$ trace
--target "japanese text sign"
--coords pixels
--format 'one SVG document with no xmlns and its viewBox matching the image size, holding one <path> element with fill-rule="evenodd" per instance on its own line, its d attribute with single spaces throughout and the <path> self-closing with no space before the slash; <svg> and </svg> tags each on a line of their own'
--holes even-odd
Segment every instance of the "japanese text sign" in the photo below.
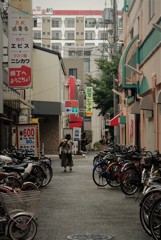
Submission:
<svg viewBox="0 0 161 240">
<path fill-rule="evenodd" d="M 9 51 L 9 71 L 8 76 L 9 84 L 7 84 L 11 87 L 20 88 L 30 88 L 32 85 L 31 57 L 33 44 L 32 37 L 32 0 L 25 0 L 21 1 L 13 0 L 9 0 L 8 29 L 8 35 L 9 43 L 8 47 Z"/>
<path fill-rule="evenodd" d="M 39 125 L 37 124 L 19 124 L 17 125 L 16 126 L 16 143 L 18 149 L 25 150 L 33 151 L 35 155 L 35 156 L 39 156 L 40 149 L 39 144 Z"/>
<path fill-rule="evenodd" d="M 93 88 L 91 87 L 86 87 L 86 116 L 92 116 L 93 108 Z"/>
</svg>

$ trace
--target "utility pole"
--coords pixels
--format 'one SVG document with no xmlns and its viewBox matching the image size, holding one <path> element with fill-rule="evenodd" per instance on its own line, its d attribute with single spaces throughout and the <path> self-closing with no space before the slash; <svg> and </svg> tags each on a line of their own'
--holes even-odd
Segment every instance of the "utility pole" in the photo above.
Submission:
<svg viewBox="0 0 161 240">
<path fill-rule="evenodd" d="M 117 21 L 118 23 L 117 18 L 117 4 L 116 0 L 112 0 L 113 2 L 112 1 L 113 15 L 113 53 L 115 56 L 117 52 L 117 48 L 118 32 L 118 26 Z"/>
<path fill-rule="evenodd" d="M 113 54 L 114 56 L 117 55 L 117 49 L 118 33 L 118 25 L 117 16 L 118 18 L 117 11 L 117 4 L 116 0 L 112 0 L 113 2 L 112 1 L 113 15 Z M 118 97 L 115 92 L 113 96 L 114 110 L 114 115 L 115 117 L 118 113 L 118 104 L 117 99 Z M 117 127 L 114 127 L 114 140 L 115 142 L 119 142 L 119 126 L 115 126 Z M 115 77 L 113 74 L 113 86 L 115 90 Z"/>
</svg>

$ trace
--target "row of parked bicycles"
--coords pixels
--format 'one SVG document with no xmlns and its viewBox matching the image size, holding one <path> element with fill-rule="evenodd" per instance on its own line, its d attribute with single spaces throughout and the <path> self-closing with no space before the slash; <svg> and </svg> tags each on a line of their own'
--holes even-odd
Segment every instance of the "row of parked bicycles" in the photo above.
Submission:
<svg viewBox="0 0 161 240">
<path fill-rule="evenodd" d="M 134 196 L 141 197 L 139 206 L 140 208 L 140 220 L 143 227 L 146 232 L 155 239 L 157 240 L 161 239 L 161 154 L 157 151 L 154 152 L 148 151 L 144 148 L 139 148 L 136 146 L 124 146 L 114 143 L 110 143 L 107 151 L 101 151 L 94 157 L 93 162 L 93 168 L 92 177 L 95 184 L 100 187 L 104 187 L 108 185 L 112 187 L 119 187 L 125 195 L 130 196 Z"/>
<path fill-rule="evenodd" d="M 37 216 L 41 193 L 41 188 L 45 188 L 50 182 L 53 176 L 53 170 L 50 158 L 43 156 L 35 157 L 32 151 L 11 149 L 10 151 L 5 150 L 0 152 L 0 236 L 6 236 L 13 240 L 31 240 L 35 238 L 37 231 Z"/>
</svg>

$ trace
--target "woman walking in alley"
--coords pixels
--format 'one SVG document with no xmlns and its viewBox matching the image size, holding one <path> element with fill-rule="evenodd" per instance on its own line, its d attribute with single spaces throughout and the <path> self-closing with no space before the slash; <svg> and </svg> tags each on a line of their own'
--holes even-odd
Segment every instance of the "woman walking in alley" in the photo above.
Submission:
<svg viewBox="0 0 161 240">
<path fill-rule="evenodd" d="M 72 171 L 73 161 L 72 155 L 72 151 L 73 141 L 71 140 L 71 136 L 70 134 L 66 134 L 65 138 L 64 138 L 60 141 L 59 148 L 61 151 L 61 166 L 64 167 L 64 172 L 68 171 L 67 170 L 67 166 L 68 166 L 70 171 Z"/>
</svg>

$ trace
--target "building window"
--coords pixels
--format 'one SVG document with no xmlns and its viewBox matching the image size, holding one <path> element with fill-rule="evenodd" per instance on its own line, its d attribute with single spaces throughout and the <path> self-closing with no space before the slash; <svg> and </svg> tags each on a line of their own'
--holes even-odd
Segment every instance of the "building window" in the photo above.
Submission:
<svg viewBox="0 0 161 240">
<path fill-rule="evenodd" d="M 61 38 L 61 32 L 59 31 L 60 32 L 56 31 L 52 31 L 52 39 L 55 40 L 60 40 Z"/>
<path fill-rule="evenodd" d="M 65 46 L 75 46 L 75 44 L 73 43 L 65 43 L 64 47 Z"/>
<path fill-rule="evenodd" d="M 84 51 L 84 56 L 90 56 L 91 55 L 91 51 Z"/>
<path fill-rule="evenodd" d="M 85 46 L 92 47 L 96 46 L 95 45 L 94 43 L 85 43 Z"/>
<path fill-rule="evenodd" d="M 42 19 L 38 18 L 34 18 L 33 20 L 34 22 L 33 23 L 33 27 L 39 27 L 40 28 L 41 27 Z"/>
<path fill-rule="evenodd" d="M 41 43 L 35 43 L 36 46 L 40 46 L 41 48 Z"/>
<path fill-rule="evenodd" d="M 65 39 L 70 40 L 74 40 L 74 31 L 70 31 L 72 32 L 65 32 Z"/>
<path fill-rule="evenodd" d="M 52 27 L 58 28 L 61 27 L 61 19 L 52 19 Z"/>
<path fill-rule="evenodd" d="M 118 28 L 121 28 L 122 30 L 123 26 L 123 17 L 122 17 L 118 19 Z"/>
<path fill-rule="evenodd" d="M 103 31 L 100 31 L 98 34 L 99 40 L 107 40 L 108 39 L 108 35 L 107 32 Z"/>
<path fill-rule="evenodd" d="M 86 73 L 90 72 L 90 59 L 89 58 L 85 58 L 84 61 L 84 70 Z"/>
<path fill-rule="evenodd" d="M 134 36 L 134 29 L 132 28 L 130 32 L 130 36 L 132 40 Z"/>
<path fill-rule="evenodd" d="M 93 32 L 86 32 L 85 35 L 85 39 L 88 40 L 94 40 L 95 36 L 95 33 Z"/>
<path fill-rule="evenodd" d="M 75 51 L 69 51 L 69 56 L 75 56 Z"/>
<path fill-rule="evenodd" d="M 34 20 L 34 27 L 37 27 L 37 19 L 36 18 L 32 20 Z"/>
<path fill-rule="evenodd" d="M 60 52 L 61 50 L 61 44 L 59 44 L 53 43 L 51 47 L 52 49 L 53 50 L 57 52 Z"/>
<path fill-rule="evenodd" d="M 155 2 L 154 0 L 149 0 L 149 18 L 150 20 L 153 16 L 155 12 L 154 8 Z"/>
<path fill-rule="evenodd" d="M 34 31 L 34 39 L 41 39 L 41 31 Z"/>
<path fill-rule="evenodd" d="M 86 18 L 85 21 L 85 27 L 87 28 L 91 28 L 95 27 L 96 23 L 96 20 L 93 18 Z"/>
<path fill-rule="evenodd" d="M 77 80 L 77 69 L 76 68 L 73 68 L 69 69 L 69 77 L 70 75 L 75 77 Z"/>
<path fill-rule="evenodd" d="M 65 25 L 67 28 L 71 28 L 75 27 L 75 19 L 73 18 L 69 19 L 65 19 Z"/>
</svg>

